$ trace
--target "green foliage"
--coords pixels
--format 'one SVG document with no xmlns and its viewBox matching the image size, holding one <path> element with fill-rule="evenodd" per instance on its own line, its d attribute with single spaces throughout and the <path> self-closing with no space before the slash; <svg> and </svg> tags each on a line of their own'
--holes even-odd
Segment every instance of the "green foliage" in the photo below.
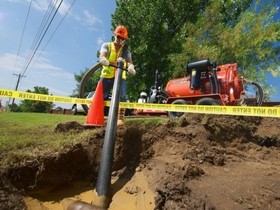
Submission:
<svg viewBox="0 0 280 210">
<path fill-rule="evenodd" d="M 13 112 L 21 112 L 21 110 L 19 106 L 15 103 L 10 104 L 8 106 L 10 111 L 11 110 Z"/>
<path fill-rule="evenodd" d="M 278 0 L 271 0 L 265 4 L 253 4 L 253 0 L 195 0 L 191 1 L 179 0 L 144 0 L 140 1 L 134 0 L 116 0 L 117 6 L 115 13 L 113 14 L 112 29 L 117 25 L 122 24 L 128 28 L 129 34 L 129 38 L 128 42 L 132 51 L 134 63 L 136 64 L 137 75 L 133 77 L 128 78 L 128 93 L 132 96 L 137 97 L 142 90 L 146 90 L 154 84 L 154 76 L 157 68 L 162 75 L 164 84 L 173 77 L 183 76 L 187 62 L 205 59 L 207 58 L 220 64 L 237 62 L 241 73 L 247 78 L 266 84 L 265 76 L 268 71 L 274 76 L 278 76 L 280 71 L 279 64 L 279 20 L 275 21 L 274 16 L 279 12 L 279 8 L 275 6 Z"/>
<path fill-rule="evenodd" d="M 23 100 L 19 105 L 20 110 L 23 112 L 32 112 L 45 113 L 50 111 L 54 106 L 55 105 L 51 102 L 36 101 L 28 100 Z M 43 87 L 34 86 L 34 91 L 28 90 L 25 92 L 33 93 L 44 94 L 49 95 L 49 91 L 47 88 Z"/>
<path fill-rule="evenodd" d="M 189 35 L 182 46 L 184 50 L 180 53 L 171 55 L 172 62 L 182 66 L 184 59 L 191 61 L 210 58 L 209 59 L 219 64 L 230 63 L 238 63 L 240 72 L 248 79 L 256 81 L 260 83 L 267 88 L 266 83 L 266 74 L 270 73 L 274 76 L 280 76 L 280 49 L 279 45 L 280 37 L 280 21 L 274 21 L 275 15 L 279 12 L 279 8 L 275 6 L 274 1 L 264 4 L 257 4 L 246 10 L 246 4 L 243 10 L 238 9 L 236 10 L 241 11 L 232 17 L 231 21 L 228 17 L 227 13 L 223 13 L 223 9 L 224 5 L 222 1 L 213 1 L 209 7 L 207 7 L 204 13 L 200 14 L 196 23 L 188 23 L 185 29 Z M 238 0 L 232 5 L 228 5 L 228 8 L 238 8 Z M 266 91 L 268 95 L 272 93 L 272 89 Z M 242 9 L 243 1 L 240 1 Z M 232 14 L 230 10 L 226 10 L 230 14 Z"/>
<path fill-rule="evenodd" d="M 116 0 L 117 7 L 115 12 L 112 16 L 112 32 L 117 25 L 123 24 L 128 28 L 129 38 L 127 41 L 133 56 L 133 61 L 136 67 L 137 74 L 134 76 L 128 76 L 128 98 L 132 101 L 136 101 L 141 91 L 145 91 L 149 92 L 149 88 L 154 85 L 155 75 L 156 69 L 161 73 L 163 87 L 170 79 L 183 76 L 185 72 L 186 63 L 204 59 L 210 59 L 218 64 L 233 63 L 238 63 L 240 72 L 248 79 L 258 82 L 265 87 L 268 99 L 275 89 L 267 86 L 266 75 L 269 73 L 275 76 L 280 76 L 280 47 L 279 43 L 280 39 L 280 20 L 275 20 L 275 16 L 279 11 L 279 7 L 275 6 L 279 0 L 271 0 L 262 5 L 259 0 L 255 1 L 251 0 L 195 0 L 191 1 L 181 0 Z M 100 74 L 95 73 L 88 83 L 85 92 L 95 89 Z M 74 76 L 77 82 L 77 86 L 73 93 L 74 97 L 78 96 L 80 82 L 87 69 Z"/>
<path fill-rule="evenodd" d="M 208 0 L 195 0 L 191 1 L 179 0 L 144 0 L 140 1 L 134 0 L 116 0 L 117 6 L 115 13 L 113 15 L 112 28 L 120 24 L 124 25 L 128 28 L 129 36 L 129 44 L 133 55 L 133 59 L 136 66 L 137 75 L 133 77 L 128 78 L 128 93 L 129 95 L 138 97 L 140 91 L 147 90 L 154 84 L 155 72 L 157 69 L 161 72 L 164 84 L 170 79 L 174 68 L 170 61 L 169 56 L 171 53 L 180 52 L 184 38 L 184 34 L 182 30 L 187 22 L 195 22 L 200 10 L 203 10 L 208 4 Z"/>
</svg>

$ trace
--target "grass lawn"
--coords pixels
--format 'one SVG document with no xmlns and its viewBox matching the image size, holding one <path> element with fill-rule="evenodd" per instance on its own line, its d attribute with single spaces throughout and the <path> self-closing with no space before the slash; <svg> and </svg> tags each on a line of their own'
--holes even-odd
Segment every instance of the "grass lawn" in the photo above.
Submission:
<svg viewBox="0 0 280 210">
<path fill-rule="evenodd" d="M 71 145 L 83 141 L 89 137 L 103 130 L 103 128 L 87 129 L 82 132 L 77 132 L 73 131 L 67 132 L 55 132 L 55 129 L 58 124 L 75 121 L 81 124 L 84 124 L 86 116 L 41 113 L 27 113 L 1 112 L 0 117 L 0 168 L 6 167 L 10 164 L 15 165 L 20 165 L 25 163 L 29 160 L 38 158 L 47 154 L 58 152 L 63 148 L 67 147 L 67 145 Z M 167 119 L 158 117 L 152 118 L 141 118 L 129 118 L 125 121 L 127 125 L 144 126 L 148 129 L 166 121 Z"/>
<path fill-rule="evenodd" d="M 25 113 L 3 112 L 0 115 L 0 166 L 13 162 L 17 162 L 19 163 L 30 157 L 39 156 L 49 152 L 54 152 L 68 144 L 76 142 L 81 134 L 72 132 L 60 133 L 55 132 L 55 128 L 58 124 L 72 121 L 76 121 L 83 124 L 85 120 L 85 116 L 69 115 L 38 113 Z"/>
</svg>

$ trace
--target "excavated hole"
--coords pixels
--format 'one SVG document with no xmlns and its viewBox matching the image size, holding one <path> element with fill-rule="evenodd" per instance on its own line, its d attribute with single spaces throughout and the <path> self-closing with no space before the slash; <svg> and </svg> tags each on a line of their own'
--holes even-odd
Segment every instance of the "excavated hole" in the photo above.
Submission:
<svg viewBox="0 0 280 210">
<path fill-rule="evenodd" d="M 115 142 L 112 179 L 112 204 L 109 209 L 114 210 L 118 209 L 127 210 L 140 209 L 144 204 L 146 210 L 179 209 L 231 209 L 264 208 L 269 205 L 273 208 L 280 208 L 279 194 L 280 184 L 277 180 L 280 174 L 279 130 L 280 126 L 280 120 L 255 118 L 203 115 L 189 115 L 184 119 L 172 120 L 165 124 L 152 127 L 133 125 L 122 128 L 118 128 Z M 41 210 L 45 209 L 62 210 L 61 201 L 65 198 L 71 198 L 91 203 L 97 178 L 105 132 L 101 129 L 100 133 L 89 133 L 84 141 L 64 148 L 60 152 L 34 159 L 21 166 L 12 167 L 1 173 L 0 186 L 0 210 L 17 209 Z M 64 124 L 60 124 L 55 128 L 56 132 L 85 132 L 84 128 L 74 121 Z M 263 132 L 269 128 L 270 134 Z M 223 200 L 226 193 L 228 200 Z"/>
</svg>

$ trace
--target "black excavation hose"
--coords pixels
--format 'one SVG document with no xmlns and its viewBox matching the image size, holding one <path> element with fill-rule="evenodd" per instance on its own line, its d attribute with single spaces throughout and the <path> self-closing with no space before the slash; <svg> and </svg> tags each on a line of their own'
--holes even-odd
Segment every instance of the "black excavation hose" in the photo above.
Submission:
<svg viewBox="0 0 280 210">
<path fill-rule="evenodd" d="M 261 106 L 263 104 L 264 100 L 264 91 L 261 85 L 256 82 L 250 81 L 246 81 L 246 79 L 244 84 L 246 84 L 244 85 L 249 84 L 253 86 L 257 88 L 256 89 L 258 90 L 257 94 L 258 92 L 258 96 L 256 96 L 256 100 L 257 100 L 255 105 L 257 106 Z"/>
<path fill-rule="evenodd" d="M 106 209 L 109 207 L 110 195 L 110 189 L 112 168 L 114 152 L 116 131 L 117 127 L 117 120 L 119 105 L 122 74 L 124 65 L 124 59 L 122 58 L 127 51 L 127 47 L 126 44 L 123 48 L 122 53 L 118 59 L 116 68 L 117 68 L 113 87 L 112 96 L 109 112 L 105 134 L 103 147 L 102 152 L 100 165 L 96 187 L 96 197 L 93 198 L 93 204 L 89 204 L 82 202 L 77 201 L 71 202 L 73 201 L 67 201 L 66 208 L 68 210 L 93 210 Z M 92 68 L 91 74 L 99 67 L 99 63 L 96 67 Z M 85 81 L 87 81 L 89 76 L 85 77 Z"/>
<path fill-rule="evenodd" d="M 98 176 L 96 187 L 96 192 L 99 199 L 97 198 L 98 206 L 106 208 L 109 206 L 110 194 L 109 190 L 110 188 L 112 168 L 114 152 L 117 123 L 118 112 L 120 99 L 121 83 L 123 69 L 124 65 L 124 61 L 123 57 L 127 52 L 127 45 L 125 45 L 120 56 L 117 61 L 117 66 L 116 75 L 113 87 L 112 96 L 109 112 L 106 129 L 102 153 L 100 166 Z"/>
<path fill-rule="evenodd" d="M 87 83 L 90 78 L 94 73 L 95 72 L 100 69 L 102 68 L 102 67 L 101 63 L 96 63 L 98 64 L 94 65 L 91 69 L 86 72 L 82 78 L 82 79 L 80 83 L 79 90 L 79 98 L 84 98 L 85 94 L 85 88 Z M 88 113 L 88 105 L 84 104 L 81 104 L 86 114 Z"/>
<path fill-rule="evenodd" d="M 257 102 L 257 106 L 261 106 L 263 104 L 264 98 L 264 92 L 262 86 L 255 82 L 251 82 L 252 84 L 256 86 L 258 90 L 259 98 Z"/>
<path fill-rule="evenodd" d="M 117 62 L 117 70 L 115 79 L 113 87 L 112 98 L 110 106 L 108 118 L 105 135 L 104 142 L 101 159 L 96 188 L 97 195 L 101 198 L 101 207 L 107 208 L 109 203 L 109 191 L 111 180 L 112 165 L 113 161 L 115 141 L 116 132 L 117 124 L 118 108 L 119 110 L 120 92 L 122 74 L 124 63 L 122 58 L 119 58 Z"/>
</svg>

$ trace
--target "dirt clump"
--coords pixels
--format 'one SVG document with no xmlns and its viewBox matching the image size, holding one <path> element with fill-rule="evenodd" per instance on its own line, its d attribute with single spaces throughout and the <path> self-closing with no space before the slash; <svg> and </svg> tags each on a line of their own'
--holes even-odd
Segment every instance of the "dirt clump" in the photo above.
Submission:
<svg viewBox="0 0 280 210">
<path fill-rule="evenodd" d="M 85 127 L 79 123 L 75 121 L 71 121 L 71 122 L 64 123 L 60 123 L 56 126 L 54 130 L 56 131 L 54 132 L 68 132 L 72 130 L 73 131 L 80 131 L 86 128 L 87 127 Z"/>
<path fill-rule="evenodd" d="M 122 128 L 118 128 L 115 143 L 113 165 L 113 176 L 125 177 L 127 179 L 133 179 L 137 171 L 143 173 L 150 189 L 154 194 L 154 210 L 173 209 L 280 209 L 280 183 L 279 179 L 280 171 L 280 118 L 268 118 L 233 116 L 188 114 L 177 120 L 170 120 L 164 124 L 157 125 L 151 128 L 136 126 L 132 123 Z M 18 198 L 19 206 L 23 209 L 22 195 L 48 189 L 50 191 L 55 187 L 75 181 L 88 181 L 94 185 L 96 182 L 105 132 L 105 128 L 98 133 L 89 134 L 83 142 L 68 146 L 57 153 L 35 159 L 24 166 L 18 167 L 12 166 L 1 174 L 0 201 L 2 209 L 16 209 L 9 204 L 14 202 L 11 196 Z M 72 122 L 55 127 L 57 132 L 86 132 L 80 125 Z M 125 192 L 133 195 L 139 193 L 141 189 L 136 182 L 135 186 L 126 187 Z M 14 190 L 9 191 L 6 183 L 10 184 Z"/>
</svg>

